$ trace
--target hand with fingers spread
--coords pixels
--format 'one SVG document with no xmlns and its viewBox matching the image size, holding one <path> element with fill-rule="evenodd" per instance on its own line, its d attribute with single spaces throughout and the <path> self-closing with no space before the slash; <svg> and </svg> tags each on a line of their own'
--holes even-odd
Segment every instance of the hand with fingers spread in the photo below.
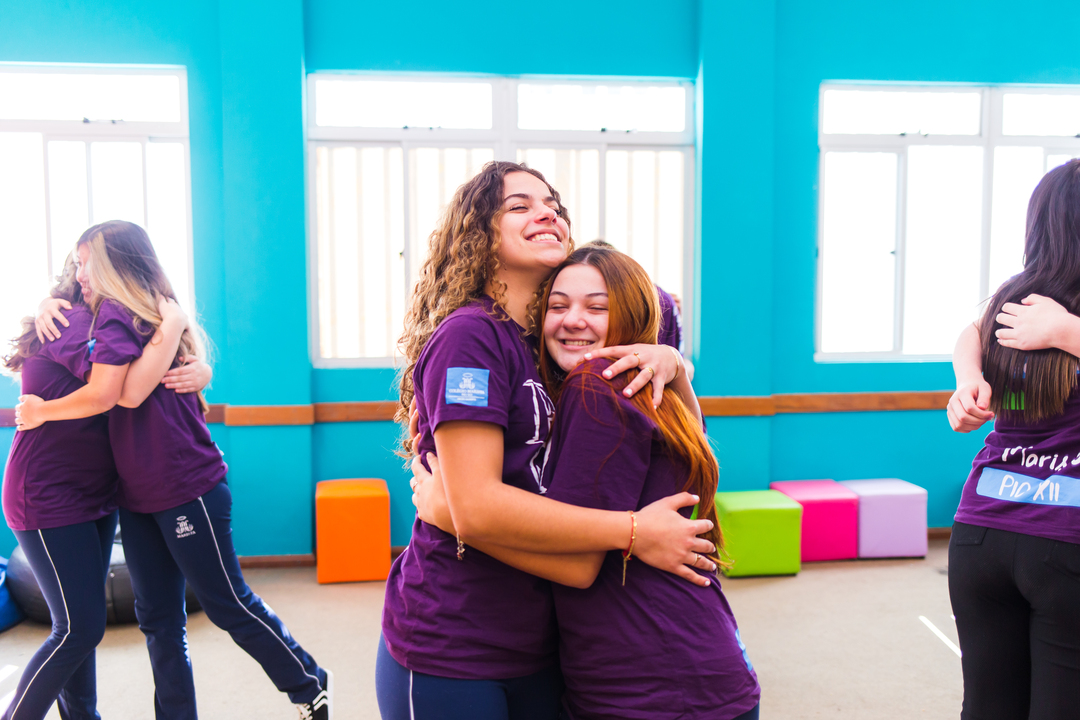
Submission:
<svg viewBox="0 0 1080 720">
<path fill-rule="evenodd" d="M 616 360 L 603 374 L 605 378 L 611 379 L 628 370 L 639 367 L 641 371 L 622 393 L 627 397 L 631 397 L 647 385 L 651 384 L 653 405 L 658 407 L 662 401 L 664 387 L 678 378 L 685 375 L 680 355 L 677 350 L 665 345 L 645 344 L 603 347 L 586 354 L 585 359 L 609 357 Z"/>
<path fill-rule="evenodd" d="M 636 513 L 637 523 L 634 555 L 644 562 L 657 568 L 677 575 L 699 586 L 708 587 L 710 580 L 690 568 L 695 568 L 709 572 L 716 572 L 716 565 L 706 556 L 716 551 L 713 543 L 698 536 L 712 530 L 713 524 L 710 520 L 688 520 L 677 512 L 679 508 L 690 506 L 699 502 L 698 496 L 683 492 L 654 502 Z"/>
<path fill-rule="evenodd" d="M 60 310 L 72 310 L 72 304 L 64 299 L 49 297 L 42 301 L 38 307 L 38 312 L 34 320 L 35 328 L 38 339 L 43 344 L 47 341 L 54 341 L 60 338 L 61 330 L 57 327 L 58 323 L 66 328 L 71 324 Z"/>
<path fill-rule="evenodd" d="M 1060 348 L 1071 352 L 1067 346 L 1075 347 L 1080 341 L 1080 318 L 1071 314 L 1062 306 L 1051 298 L 1036 294 L 1032 294 L 1022 299 L 1020 303 L 1005 303 L 995 319 L 1000 324 L 1006 326 L 995 331 L 998 343 L 1005 347 L 1021 350 L 1034 350 L 1050 348 Z"/>
</svg>

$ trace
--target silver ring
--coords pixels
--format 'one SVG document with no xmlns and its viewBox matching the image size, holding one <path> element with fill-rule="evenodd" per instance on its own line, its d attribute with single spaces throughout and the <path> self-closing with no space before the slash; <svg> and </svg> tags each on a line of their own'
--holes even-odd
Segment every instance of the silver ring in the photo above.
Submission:
<svg viewBox="0 0 1080 720">
<path fill-rule="evenodd" d="M 418 484 L 417 478 L 414 477 L 410 479 L 410 488 L 414 491 L 415 491 Z"/>
</svg>

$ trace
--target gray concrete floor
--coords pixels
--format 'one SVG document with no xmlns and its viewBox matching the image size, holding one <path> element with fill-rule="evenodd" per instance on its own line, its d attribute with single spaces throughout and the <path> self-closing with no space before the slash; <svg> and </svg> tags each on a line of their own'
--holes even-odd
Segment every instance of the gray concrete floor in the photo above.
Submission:
<svg viewBox="0 0 1080 720">
<path fill-rule="evenodd" d="M 923 615 L 955 643 L 956 635 L 948 600 L 946 569 L 946 541 L 933 541 L 926 560 L 865 561 L 810 564 L 796 577 L 731 579 L 722 581 L 762 684 L 762 717 L 766 719 L 838 718 L 856 720 L 907 718 L 957 718 L 962 700 L 960 658 L 918 618 Z M 382 582 L 317 586 L 313 568 L 247 570 L 245 574 L 250 584 L 286 622 L 296 638 L 324 665 L 335 672 L 336 720 L 378 718 L 373 679 L 383 593 Z M 202 720 L 292 719 L 297 715 L 285 696 L 277 693 L 260 668 L 200 612 L 191 616 L 188 633 Z M 141 633 L 134 626 L 110 627 L 98 652 L 99 708 L 104 720 L 153 718 L 152 680 Z M 6 665 L 21 669 L 49 632 L 45 626 L 26 622 L 0 636 L 0 675 Z M 0 698 L 14 690 L 19 671 L 0 681 Z M 54 706 L 49 720 L 60 718 Z"/>
</svg>

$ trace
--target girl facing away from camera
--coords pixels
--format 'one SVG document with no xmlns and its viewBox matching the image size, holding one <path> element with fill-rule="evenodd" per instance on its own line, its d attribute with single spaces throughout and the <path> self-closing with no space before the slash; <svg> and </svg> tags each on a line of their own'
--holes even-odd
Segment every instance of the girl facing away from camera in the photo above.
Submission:
<svg viewBox="0 0 1080 720">
<path fill-rule="evenodd" d="M 108 441 L 106 416 L 95 416 L 50 424 L 15 435 L 4 472 L 3 505 L 6 522 L 15 533 L 49 608 L 52 622 L 52 632 L 27 664 L 3 718 L 25 720 L 43 718 L 55 700 L 64 718 L 97 718 L 95 649 L 103 635 L 106 623 L 105 587 L 117 521 L 116 503 L 117 473 Z M 30 317 L 23 320 L 23 333 L 12 341 L 11 351 L 4 359 L 4 368 L 19 375 L 23 393 L 58 399 L 84 386 L 90 373 L 89 344 L 93 315 L 84 303 L 73 256 L 69 255 L 51 296 L 65 307 L 56 320 L 69 329 L 47 342 Z M 162 303 L 160 309 L 166 318 L 142 357 L 132 364 L 119 393 L 118 404 L 132 406 L 161 382 L 187 320 L 174 304 Z M 206 363 L 194 358 L 183 371 L 183 388 L 202 389 L 213 375 Z"/>
<path fill-rule="evenodd" d="M 497 540 L 479 545 L 485 552 L 517 568 L 551 580 L 559 640 L 559 657 L 566 688 L 561 705 L 562 717 L 570 720 L 632 718 L 646 720 L 757 718 L 760 691 L 731 610 L 721 590 L 714 570 L 722 544 L 714 503 L 719 467 L 701 427 L 700 415 L 669 388 L 659 407 L 641 394 L 628 397 L 620 391 L 640 371 L 632 370 L 610 383 L 603 374 L 612 361 L 594 357 L 605 346 L 656 343 L 662 315 L 655 288 L 646 272 L 632 258 L 613 249 L 587 246 L 571 254 L 545 286 L 533 321 L 544 337 L 539 347 L 539 371 L 557 404 L 544 475 L 545 498 L 582 507 L 622 512 L 632 516 L 651 502 L 684 490 L 701 497 L 696 514 L 715 523 L 705 536 L 716 548 L 695 572 L 711 582 L 703 588 L 633 559 L 633 543 L 622 551 L 543 555 L 500 546 Z M 435 476 L 421 475 L 417 504 L 422 518 L 454 533 L 453 519 L 441 488 L 438 457 L 427 457 Z"/>
<path fill-rule="evenodd" d="M 143 354 L 155 331 L 168 321 L 159 311 L 162 298 L 176 298 L 145 231 L 131 222 L 111 221 L 89 228 L 77 242 L 78 278 L 93 315 L 90 384 L 61 398 L 47 401 L 28 394 L 17 408 L 23 433 L 44 423 L 92 416 L 108 410 L 108 440 L 119 477 L 117 495 L 124 548 L 136 600 L 136 615 L 146 639 L 155 681 L 155 712 L 158 720 L 193 720 L 197 716 L 193 678 L 186 637 L 185 582 L 191 586 L 208 617 L 259 663 L 277 688 L 289 696 L 303 718 L 330 718 L 330 676 L 292 637 L 282 622 L 245 583 L 231 539 L 231 495 L 226 480 L 227 467 L 206 426 L 202 395 L 180 395 L 156 385 L 135 407 L 113 407 L 118 387 L 122 386 L 131 364 Z M 196 354 L 203 343 L 198 325 L 188 318 L 167 359 Z"/>
<path fill-rule="evenodd" d="M 1080 183 L 1080 160 L 1073 160 L 1048 172 L 1033 193 L 1028 207 L 1023 270 L 998 288 L 978 323 L 963 330 L 953 356 L 958 388 L 948 404 L 949 423 L 957 432 L 970 432 L 992 418 L 995 422 L 964 486 L 950 542 L 949 587 L 961 647 L 964 688 L 963 719 L 1074 718 L 1080 705 L 1080 472 L 1080 317 Z"/>
<path fill-rule="evenodd" d="M 542 498 L 554 407 L 535 365 L 536 336 L 528 334 L 529 308 L 542 284 L 565 259 L 572 245 L 567 213 L 556 192 L 537 171 L 515 163 L 492 162 L 457 191 L 435 233 L 407 317 L 403 346 L 408 365 L 401 379 L 400 421 L 408 421 L 411 402 L 416 399 L 419 452 L 438 453 L 456 529 L 452 534 L 417 519 L 410 544 L 393 565 L 387 586 L 375 680 L 380 708 L 385 720 L 556 718 L 562 692 L 550 583 L 509 566 L 478 549 L 492 538 L 520 550 L 556 553 L 580 553 L 624 549 L 635 535 L 636 557 L 704 585 L 710 582 L 683 563 L 713 564 L 699 554 L 713 552 L 713 542 L 696 536 L 713 528 L 710 520 L 688 520 L 675 510 L 698 500 L 683 492 L 643 508 L 635 525 L 628 513 L 579 507 Z M 610 367 L 613 377 L 629 367 L 648 368 L 625 386 L 629 395 L 651 383 L 654 403 L 681 367 L 675 350 L 648 345 L 609 349 L 619 360 Z"/>
</svg>

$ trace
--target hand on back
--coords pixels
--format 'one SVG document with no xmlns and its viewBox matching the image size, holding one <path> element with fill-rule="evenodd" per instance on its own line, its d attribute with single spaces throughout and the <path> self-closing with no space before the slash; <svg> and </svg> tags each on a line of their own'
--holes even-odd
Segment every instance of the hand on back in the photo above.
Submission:
<svg viewBox="0 0 1080 720">
<path fill-rule="evenodd" d="M 19 402 L 15 408 L 15 413 L 16 427 L 18 431 L 24 431 L 36 428 L 43 424 L 44 420 L 41 416 L 40 410 L 41 406 L 44 402 L 43 399 L 35 395 L 29 394 L 19 396 Z"/>
<path fill-rule="evenodd" d="M 614 358 L 615 362 L 604 372 L 604 378 L 611 379 L 630 369 L 638 368 L 642 370 L 622 392 L 629 398 L 651 382 L 653 405 L 658 407 L 662 401 L 664 387 L 675 379 L 683 370 L 677 351 L 667 345 L 649 344 L 634 344 L 636 345 L 603 347 L 586 355 L 586 359 L 601 357 Z"/>
<path fill-rule="evenodd" d="M 69 322 L 63 314 L 60 309 L 71 310 L 72 304 L 66 300 L 50 297 L 42 301 L 38 308 L 38 313 L 34 319 L 35 328 L 39 341 L 44 344 L 46 340 L 54 341 L 60 338 L 61 331 L 57 326 L 57 322 L 64 327 L 69 327 Z"/>
<path fill-rule="evenodd" d="M 1069 332 L 1069 324 L 1073 316 L 1062 306 L 1051 298 L 1031 293 L 1019 303 L 1005 303 L 995 320 L 1006 327 L 998 329 L 995 333 L 999 343 L 1003 346 L 1019 350 L 1035 350 L 1062 346 L 1065 335 Z"/>
</svg>

